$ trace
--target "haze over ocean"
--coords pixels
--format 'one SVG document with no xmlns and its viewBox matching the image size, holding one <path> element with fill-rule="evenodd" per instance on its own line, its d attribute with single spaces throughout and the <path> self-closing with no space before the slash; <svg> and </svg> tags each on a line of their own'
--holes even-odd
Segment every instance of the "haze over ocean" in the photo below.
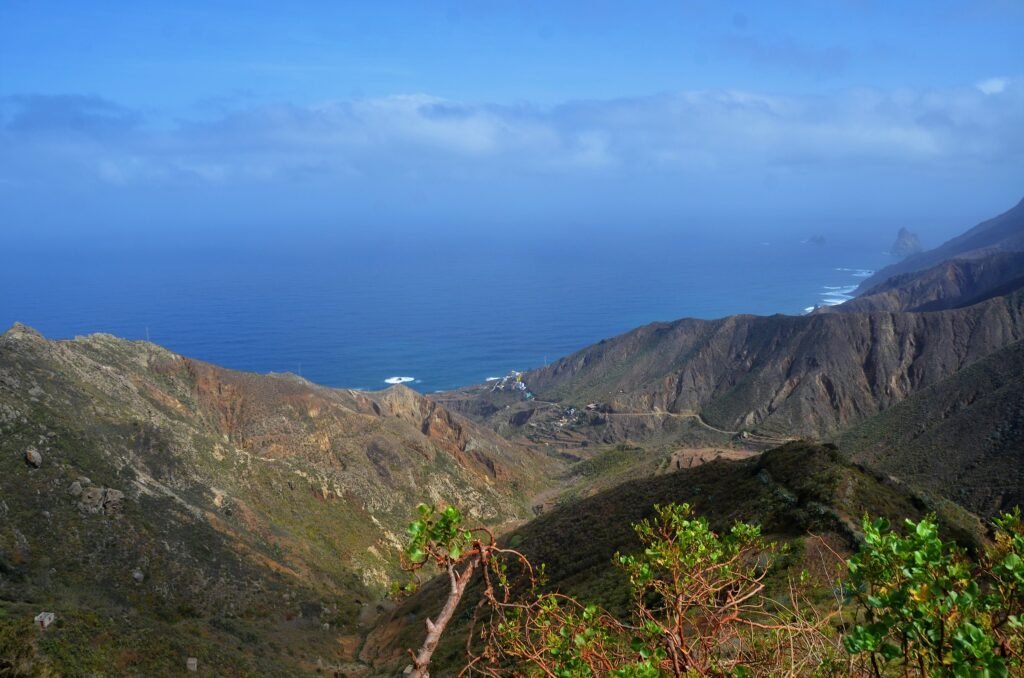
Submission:
<svg viewBox="0 0 1024 678">
<path fill-rule="evenodd" d="M 99 331 L 152 340 L 186 355 L 241 369 L 295 371 L 323 384 L 377 389 L 390 377 L 412 377 L 423 392 L 449 388 L 544 362 L 649 321 L 745 313 L 797 313 L 826 299 L 840 300 L 859 280 L 850 269 L 877 269 L 900 226 L 919 234 L 929 248 L 1018 202 L 1024 173 L 1024 3 L 995 0 L 921 0 L 835 3 L 672 0 L 634 5 L 574 0 L 552 3 L 411 2 L 375 3 L 224 1 L 213 3 L 108 0 L 102 3 L 0 2 L 0 324 L 22 321 L 55 338 Z M 820 234 L 823 247 L 800 242 Z"/>
<path fill-rule="evenodd" d="M 931 247 L 1019 202 L 1024 181 L 1024 3 L 987 0 L 809 3 L 666 1 L 636 6 L 602 2 L 482 3 L 457 0 L 423 3 L 141 2 L 0 3 L 0 323 L 24 322 L 55 338 L 100 331 L 152 341 L 223 366 L 261 372 L 287 370 L 328 385 L 378 389 L 387 378 L 412 377 L 421 391 L 450 388 L 533 366 L 648 322 L 738 313 L 797 313 L 826 299 L 838 301 L 860 281 L 854 270 L 880 267 L 899 227 L 906 226 Z M 824 246 L 802 243 L 822 235 Z"/>
<path fill-rule="evenodd" d="M 195 249 L 185 246 L 98 248 L 15 247 L 0 255 L 0 320 L 5 328 L 18 320 L 55 339 L 100 331 L 154 342 L 185 355 L 241 370 L 295 372 L 324 385 L 369 389 L 385 388 L 388 376 L 415 376 L 414 388 L 427 392 L 481 382 L 486 378 L 541 365 L 604 338 L 649 322 L 686 317 L 712 318 L 737 313 L 797 313 L 859 283 L 856 269 L 874 269 L 892 261 L 881 242 L 830 237 L 823 246 L 802 242 L 796 235 L 750 242 L 726 236 L 649 234 L 614 238 L 582 230 L 579 234 L 479 239 L 410 235 L 396 240 L 303 239 L 272 245 Z"/>
</svg>

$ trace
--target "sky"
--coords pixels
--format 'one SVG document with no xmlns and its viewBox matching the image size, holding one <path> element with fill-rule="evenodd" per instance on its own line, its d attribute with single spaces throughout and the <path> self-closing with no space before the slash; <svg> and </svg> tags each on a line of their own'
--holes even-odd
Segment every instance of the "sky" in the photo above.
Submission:
<svg viewBox="0 0 1024 678">
<path fill-rule="evenodd" d="M 808 232 L 909 227 L 936 242 L 1014 205 L 1024 194 L 1024 2 L 948 0 L 772 2 L 685 1 L 661 2 L 263 2 L 258 0 L 193 2 L 0 0 L 0 234 L 51 242 L 138 239 L 201 241 L 308 231 L 371 237 L 375 233 L 623 233 L 638 229 L 754 231 L 777 228 Z"/>
</svg>

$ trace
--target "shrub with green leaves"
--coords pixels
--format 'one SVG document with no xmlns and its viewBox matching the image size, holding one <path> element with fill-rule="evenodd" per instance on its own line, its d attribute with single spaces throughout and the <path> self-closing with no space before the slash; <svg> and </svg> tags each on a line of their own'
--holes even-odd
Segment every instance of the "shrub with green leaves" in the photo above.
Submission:
<svg viewBox="0 0 1024 678">
<path fill-rule="evenodd" d="M 719 673 L 725 667 L 742 663 L 743 645 L 740 636 L 751 619 L 763 616 L 763 580 L 774 558 L 774 547 L 765 543 L 758 527 L 738 522 L 723 536 L 712 531 L 706 519 L 694 516 L 688 504 L 655 507 L 655 520 L 645 520 L 633 527 L 642 543 L 641 553 L 617 556 L 617 561 L 627 574 L 634 594 L 634 614 L 640 630 L 639 642 L 659 649 L 665 657 L 664 664 L 676 672 Z M 736 657 L 729 657 L 721 651 L 731 643 L 737 648 Z"/>
<path fill-rule="evenodd" d="M 993 520 L 996 531 L 993 545 L 986 551 L 983 564 L 989 578 L 988 606 L 991 612 L 991 625 L 1002 655 L 1012 658 L 1011 664 L 1019 668 L 1024 666 L 1024 522 L 1019 507 Z"/>
<path fill-rule="evenodd" d="M 495 625 L 487 655 L 504 659 L 511 675 L 543 675 L 567 678 L 601 675 L 641 678 L 661 676 L 658 665 L 664 656 L 662 652 L 650 648 L 635 637 L 632 642 L 619 621 L 596 606 L 582 604 L 571 597 L 548 593 L 541 595 L 528 606 L 514 606 L 505 610 L 501 621 Z M 491 667 L 490 675 L 505 675 L 502 671 Z"/>
<path fill-rule="evenodd" d="M 995 544 L 977 561 L 971 560 L 963 549 L 940 538 L 934 518 L 905 522 L 906 534 L 899 534 L 883 519 L 863 521 L 864 543 L 858 554 L 848 561 L 852 596 L 863 619 L 843 641 L 850 654 L 867 656 L 874 673 L 880 676 L 890 668 L 925 675 L 976 676 L 1002 676 L 1021 671 L 1021 630 L 1020 613 L 1024 599 L 1024 533 L 1019 512 L 997 518 Z"/>
<path fill-rule="evenodd" d="M 696 517 L 688 505 L 655 506 L 655 516 L 634 526 L 642 547 L 636 554 L 617 554 L 615 561 L 628 577 L 634 594 L 633 615 L 626 620 L 560 593 L 541 591 L 539 572 L 519 552 L 473 538 L 473 532 L 461 529 L 461 515 L 451 507 L 439 513 L 429 506 L 420 509 L 420 518 L 410 526 L 406 559 L 413 568 L 431 560 L 449 571 L 451 586 L 446 611 L 455 607 L 463 589 L 457 587 L 480 559 L 483 583 L 482 609 L 489 611 L 491 621 L 483 626 L 484 651 L 468 660 L 475 671 L 487 675 L 532 675 L 571 678 L 601 676 L 644 678 L 666 675 L 746 675 L 769 673 L 793 673 L 824 647 L 817 625 L 801 618 L 796 610 L 763 596 L 764 582 L 774 560 L 775 547 L 765 542 L 756 526 L 738 522 L 722 536 L 712 530 L 705 518 Z M 424 672 L 436 639 L 438 623 L 427 621 L 428 638 L 412 670 Z M 508 579 L 508 560 L 528 580 L 520 588 Z M 443 609 L 438 619 L 446 623 L 450 616 Z"/>
<path fill-rule="evenodd" d="M 410 540 L 403 554 L 409 564 L 414 566 L 423 564 L 431 557 L 440 566 L 446 561 L 459 561 L 472 539 L 472 531 L 462 529 L 463 517 L 461 511 L 456 506 L 449 506 L 440 511 L 433 506 L 421 503 L 417 507 L 419 518 L 410 524 L 407 529 Z"/>
<path fill-rule="evenodd" d="M 450 588 L 445 604 L 435 620 L 426 619 L 427 636 L 418 652 L 413 653 L 413 662 L 408 673 L 411 678 L 426 678 L 429 674 L 429 665 L 442 635 L 463 597 L 470 582 L 481 564 L 485 564 L 496 547 L 492 533 L 484 527 L 474 530 L 484 534 L 483 538 L 474 538 L 474 531 L 464 529 L 462 512 L 453 505 L 440 510 L 432 505 L 421 504 L 417 507 L 418 517 L 407 529 L 410 540 L 403 554 L 403 567 L 414 574 L 431 561 L 438 570 L 448 573 Z M 403 588 L 407 592 L 415 589 L 415 579 Z"/>
</svg>

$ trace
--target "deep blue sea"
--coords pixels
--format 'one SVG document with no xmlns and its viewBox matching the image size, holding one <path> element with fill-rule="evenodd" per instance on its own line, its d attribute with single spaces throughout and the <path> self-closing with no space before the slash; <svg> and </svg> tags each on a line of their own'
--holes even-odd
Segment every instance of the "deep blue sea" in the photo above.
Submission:
<svg viewBox="0 0 1024 678">
<path fill-rule="evenodd" d="M 425 392 L 452 388 L 540 365 L 592 343 L 649 322 L 687 317 L 713 318 L 736 313 L 797 314 L 818 303 L 839 301 L 871 271 L 890 262 L 879 243 L 832 239 L 820 246 L 792 238 L 754 240 L 705 234 L 616 236 L 584 232 L 547 237 L 507 234 L 480 240 L 446 237 L 296 239 L 270 244 L 200 246 L 195 243 L 74 245 L 60 247 L 11 245 L 0 251 L 0 322 L 5 328 L 20 320 L 54 339 L 101 331 L 133 339 L 147 338 L 184 355 L 243 370 L 295 372 L 320 384 L 366 389 L 384 388 L 387 377 L 412 376 L 414 387 Z"/>
</svg>

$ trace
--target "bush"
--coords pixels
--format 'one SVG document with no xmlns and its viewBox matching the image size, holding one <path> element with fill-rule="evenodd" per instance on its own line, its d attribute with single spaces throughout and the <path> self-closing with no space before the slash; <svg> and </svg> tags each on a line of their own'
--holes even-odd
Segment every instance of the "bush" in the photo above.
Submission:
<svg viewBox="0 0 1024 678">
<path fill-rule="evenodd" d="M 633 526 L 642 544 L 638 554 L 616 554 L 614 563 L 628 576 L 633 597 L 627 619 L 559 593 L 543 590 L 543 567 L 535 569 L 519 551 L 499 547 L 486 528 L 465 529 L 458 509 L 421 506 L 419 519 L 410 526 L 405 566 L 414 572 L 431 563 L 449 576 L 450 594 L 435 622 L 427 620 L 427 639 L 414 659 L 413 676 L 426 675 L 431 654 L 473 576 L 480 572 L 482 595 L 476 610 L 486 616 L 476 645 L 472 633 L 467 648 L 471 673 L 493 676 L 626 676 L 637 678 L 660 676 L 833 675 L 997 676 L 1024 675 L 1024 522 L 1019 511 L 995 519 L 993 542 L 975 559 L 954 543 L 941 540 L 935 517 L 905 522 L 903 534 L 893 530 L 885 520 L 863 520 L 864 540 L 859 552 L 847 561 L 849 583 L 827 582 L 835 600 L 816 609 L 805 602 L 813 591 L 805 575 L 776 595 L 768 595 L 765 582 L 776 562 L 776 547 L 766 542 L 756 526 L 738 522 L 726 534 L 717 534 L 685 504 L 655 507 L 655 517 Z M 852 628 L 840 638 L 830 622 L 853 617 Z"/>
<path fill-rule="evenodd" d="M 535 570 L 521 553 L 496 546 L 488 531 L 486 540 L 473 537 L 481 530 L 463 530 L 458 510 L 422 507 L 420 519 L 411 525 L 405 565 L 415 571 L 430 561 L 448 573 L 451 584 L 448 600 L 435 621 L 427 621 L 428 638 L 415 656 L 412 675 L 424 675 L 439 634 L 465 590 L 465 581 L 480 563 L 484 594 L 479 608 L 489 611 L 490 618 L 483 626 L 484 649 L 468 660 L 483 675 L 609 676 L 652 677 L 666 675 L 780 674 L 796 672 L 799 666 L 831 660 L 839 648 L 821 633 L 825 620 L 811 619 L 801 611 L 799 589 L 791 582 L 788 606 L 764 596 L 765 580 L 775 559 L 775 547 L 764 542 L 757 527 L 739 522 L 725 535 L 713 533 L 705 519 L 695 517 L 687 504 L 656 507 L 656 518 L 633 525 L 643 547 L 638 554 L 616 555 L 616 564 L 627 573 L 633 593 L 631 618 L 623 620 L 598 607 L 555 592 L 540 592 L 542 569 Z M 517 585 L 510 571 L 521 575 Z"/>
<path fill-rule="evenodd" d="M 997 518 L 995 543 L 975 562 L 961 548 L 940 539 L 934 517 L 917 522 L 905 521 L 906 536 L 892 531 L 887 521 L 864 519 L 864 546 L 849 562 L 852 596 L 863 621 L 843 640 L 849 653 L 868 657 L 874 675 L 881 675 L 890 667 L 920 675 L 1003 676 L 1021 668 L 1022 631 L 1021 614 L 1024 579 L 1024 529 L 1019 511 Z"/>
<path fill-rule="evenodd" d="M 50 669 L 49 663 L 37 655 L 36 639 L 41 635 L 38 626 L 28 619 L 16 619 L 0 618 L 0 676 L 25 677 L 40 677 L 57 675 Z"/>
</svg>

